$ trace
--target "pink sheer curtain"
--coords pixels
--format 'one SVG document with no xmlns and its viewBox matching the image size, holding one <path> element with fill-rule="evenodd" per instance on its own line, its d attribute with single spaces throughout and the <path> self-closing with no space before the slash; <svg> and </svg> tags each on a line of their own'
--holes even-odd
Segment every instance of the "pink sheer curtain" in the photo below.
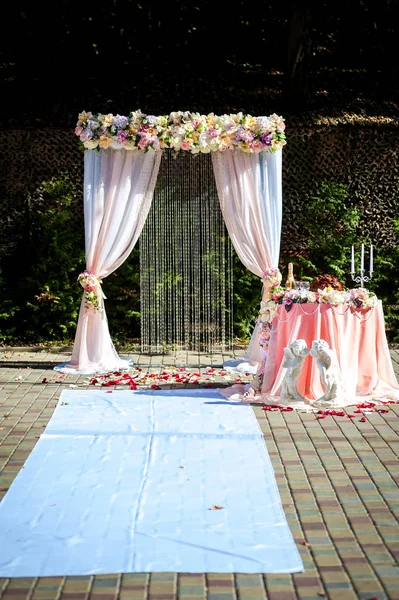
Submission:
<svg viewBox="0 0 399 600">
<path fill-rule="evenodd" d="M 229 151 L 212 153 L 213 166 L 221 209 L 227 229 L 233 245 L 241 261 L 251 272 L 261 277 L 267 268 L 278 267 L 280 247 L 282 212 L 282 150 L 272 153 L 266 152 L 247 154 L 240 151 Z M 245 359 L 241 364 L 238 360 L 230 365 L 240 370 L 255 372 L 261 358 L 257 332 L 255 328 Z M 263 298 L 268 291 L 264 287 Z"/>
<path fill-rule="evenodd" d="M 107 149 L 99 152 L 92 150 L 85 150 L 84 170 L 84 204 L 85 226 L 86 270 L 92 273 L 100 280 L 104 279 L 119 267 L 130 254 L 140 235 L 149 211 L 161 159 L 161 153 Z M 86 308 L 84 296 L 81 305 L 71 362 L 54 367 L 59 371 L 69 373 L 98 373 L 127 368 L 129 363 L 118 356 L 111 339 L 101 289 L 98 285 L 99 309 Z"/>
</svg>

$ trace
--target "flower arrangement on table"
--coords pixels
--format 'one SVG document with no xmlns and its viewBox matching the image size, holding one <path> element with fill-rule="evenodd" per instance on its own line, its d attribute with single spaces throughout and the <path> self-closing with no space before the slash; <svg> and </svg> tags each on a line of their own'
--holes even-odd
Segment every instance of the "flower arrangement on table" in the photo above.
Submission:
<svg viewBox="0 0 399 600">
<path fill-rule="evenodd" d="M 379 301 L 374 293 L 364 288 L 344 289 L 338 279 L 328 275 L 321 275 L 314 279 L 309 289 L 286 289 L 280 286 L 281 274 L 278 269 L 269 269 L 261 279 L 270 285 L 269 300 L 261 302 L 257 324 L 260 330 L 259 343 L 265 352 L 267 349 L 271 333 L 271 325 L 274 318 L 277 314 L 279 305 L 284 305 L 286 312 L 290 311 L 293 304 L 328 304 L 334 306 L 345 306 L 354 311 L 373 309 Z M 316 287 L 326 283 L 330 284 L 322 288 Z"/>
<path fill-rule="evenodd" d="M 284 119 L 276 114 L 265 117 L 255 117 L 241 113 L 217 116 L 212 113 L 205 115 L 181 111 L 159 116 L 147 115 L 138 110 L 127 116 L 108 114 L 94 115 L 90 112 L 83 111 L 79 116 L 75 132 L 86 149 L 112 148 L 117 149 L 153 151 L 170 148 L 176 152 L 183 150 L 195 154 L 238 149 L 248 153 L 258 153 L 264 150 L 272 153 L 286 145 Z"/>
<path fill-rule="evenodd" d="M 271 298 L 267 304 L 272 303 L 276 305 L 283 304 L 288 312 L 294 303 L 303 303 L 330 304 L 335 306 L 346 305 L 354 309 L 368 309 L 376 306 L 378 299 L 374 293 L 364 288 L 345 289 L 339 290 L 329 287 L 315 291 L 304 289 L 294 289 L 286 290 L 280 287 L 276 287 L 271 293 Z"/>
<path fill-rule="evenodd" d="M 94 274 L 88 271 L 84 271 L 78 275 L 78 280 L 84 289 L 85 308 L 87 310 L 92 307 L 95 310 L 101 310 L 100 303 L 100 296 L 105 297 L 100 286 L 101 286 L 102 281 L 97 278 Z"/>
</svg>

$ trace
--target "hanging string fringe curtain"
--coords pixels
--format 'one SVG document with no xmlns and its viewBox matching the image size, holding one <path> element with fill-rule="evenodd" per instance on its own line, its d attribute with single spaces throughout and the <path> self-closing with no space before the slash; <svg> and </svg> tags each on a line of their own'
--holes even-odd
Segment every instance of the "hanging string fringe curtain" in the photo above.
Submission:
<svg viewBox="0 0 399 600">
<path fill-rule="evenodd" d="M 210 155 L 200 155 L 194 159 L 187 153 L 181 153 L 174 159 L 170 150 L 163 153 L 151 208 L 140 238 L 140 287 L 141 351 L 147 353 L 164 353 L 171 350 L 186 350 L 216 354 L 232 350 L 233 338 L 233 315 L 232 246 L 225 227 L 220 207 Z"/>
</svg>

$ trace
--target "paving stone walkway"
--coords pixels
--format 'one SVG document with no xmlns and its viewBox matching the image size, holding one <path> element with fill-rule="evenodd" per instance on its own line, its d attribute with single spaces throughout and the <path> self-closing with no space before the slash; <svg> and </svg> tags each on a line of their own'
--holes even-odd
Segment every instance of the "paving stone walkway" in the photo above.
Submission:
<svg viewBox="0 0 399 600">
<path fill-rule="evenodd" d="M 387 413 L 369 413 L 363 422 L 359 413 L 353 418 L 333 416 L 320 420 L 311 412 L 265 412 L 259 404 L 254 409 L 261 426 L 272 462 L 285 511 L 304 563 L 305 573 L 291 575 L 199 574 L 158 573 L 56 578 L 0 579 L 0 598 L 4 600 L 152 600 L 313 600 L 324 598 L 343 600 L 399 600 L 399 489 L 399 404 L 390 405 Z M 85 386 L 88 376 L 68 376 L 60 380 L 53 370 L 54 365 L 69 359 L 68 353 L 43 350 L 34 351 L 0 349 L 0 499 L 6 493 L 52 415 L 61 391 L 72 386 Z M 132 357 L 145 373 L 161 373 L 167 365 L 186 366 L 202 373 L 213 366 L 218 374 L 224 360 L 231 357 L 219 355 L 208 356 L 183 353 L 162 357 L 149 357 L 135 353 Z M 391 350 L 395 370 L 399 376 L 399 352 Z M 216 375 L 212 385 L 227 384 L 224 376 Z"/>
</svg>

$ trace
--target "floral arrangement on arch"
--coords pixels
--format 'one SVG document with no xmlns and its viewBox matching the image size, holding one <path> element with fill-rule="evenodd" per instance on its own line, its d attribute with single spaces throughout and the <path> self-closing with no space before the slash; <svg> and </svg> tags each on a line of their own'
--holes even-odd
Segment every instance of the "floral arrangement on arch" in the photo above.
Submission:
<svg viewBox="0 0 399 600">
<path fill-rule="evenodd" d="M 90 112 L 83 111 L 79 116 L 75 132 L 86 149 L 105 149 L 109 148 L 131 150 L 156 151 L 169 148 L 177 152 L 181 150 L 195 154 L 237 149 L 249 153 L 258 153 L 262 151 L 274 152 L 286 145 L 284 119 L 276 114 L 265 117 L 255 117 L 241 113 L 218 116 L 212 113 L 205 115 L 181 111 L 159 116 L 147 115 L 138 110 L 127 116 L 109 114 L 105 115 L 101 114 L 94 115 Z"/>
</svg>

